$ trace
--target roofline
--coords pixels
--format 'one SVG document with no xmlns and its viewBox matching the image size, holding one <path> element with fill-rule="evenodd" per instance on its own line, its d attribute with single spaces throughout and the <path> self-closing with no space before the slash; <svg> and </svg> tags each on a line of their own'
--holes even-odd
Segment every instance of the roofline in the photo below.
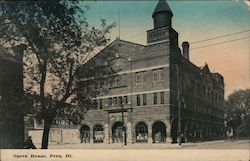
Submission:
<svg viewBox="0 0 250 161">
<path fill-rule="evenodd" d="M 107 48 L 109 47 L 116 42 L 119 41 L 132 44 L 143 47 L 145 47 L 145 45 L 140 44 L 132 42 L 131 42 L 124 40 L 120 39 L 116 39 L 110 43 L 101 50 L 86 62 L 86 63 L 82 64 L 83 65 L 89 62 L 90 61 L 101 53 Z"/>
<path fill-rule="evenodd" d="M 114 41 L 118 40 L 116 41 L 121 41 L 132 44 L 144 47 L 146 46 L 138 43 L 137 43 L 124 40 L 120 39 L 117 39 Z"/>
</svg>

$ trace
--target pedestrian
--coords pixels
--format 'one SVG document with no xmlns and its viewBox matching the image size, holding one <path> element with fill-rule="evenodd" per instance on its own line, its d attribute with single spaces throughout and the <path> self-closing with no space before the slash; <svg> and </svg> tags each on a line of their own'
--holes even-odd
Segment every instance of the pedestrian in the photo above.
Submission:
<svg viewBox="0 0 250 161">
<path fill-rule="evenodd" d="M 82 125 L 80 129 L 79 128 L 80 136 L 80 142 L 83 143 L 83 132 Z"/>
<path fill-rule="evenodd" d="M 24 149 L 36 149 L 35 145 L 33 144 L 32 137 L 30 136 L 28 136 L 27 139 L 24 144 Z"/>
</svg>

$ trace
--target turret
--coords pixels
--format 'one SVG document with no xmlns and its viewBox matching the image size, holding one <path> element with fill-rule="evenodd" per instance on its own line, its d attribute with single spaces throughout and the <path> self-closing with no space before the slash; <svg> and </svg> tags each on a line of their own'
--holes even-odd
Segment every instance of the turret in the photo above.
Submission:
<svg viewBox="0 0 250 161">
<path fill-rule="evenodd" d="M 154 29 L 168 26 L 172 27 L 171 26 L 171 21 L 173 14 L 170 8 L 165 0 L 159 0 L 159 1 L 154 11 L 152 16 L 154 21 Z"/>
</svg>

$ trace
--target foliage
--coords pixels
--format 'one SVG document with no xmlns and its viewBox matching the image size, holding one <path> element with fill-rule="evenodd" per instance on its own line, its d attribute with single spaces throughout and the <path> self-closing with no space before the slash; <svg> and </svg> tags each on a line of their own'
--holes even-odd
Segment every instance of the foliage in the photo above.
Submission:
<svg viewBox="0 0 250 161">
<path fill-rule="evenodd" d="M 89 73 L 89 70 L 82 69 L 81 66 L 99 49 L 107 44 L 109 40 L 108 34 L 115 24 L 107 25 L 105 20 L 101 20 L 100 28 L 89 27 L 85 15 L 85 11 L 89 8 L 83 7 L 77 0 L 65 1 L 2 1 L 0 4 L 0 43 L 9 48 L 22 44 L 27 46 L 23 59 L 25 64 L 24 69 L 26 93 L 33 91 L 38 91 L 39 95 L 39 103 L 41 108 L 37 108 L 36 113 L 45 121 L 42 148 L 47 148 L 48 144 L 48 134 L 51 123 L 57 114 L 61 113 L 62 109 L 66 108 L 65 103 L 75 99 L 76 95 L 79 90 L 91 93 L 91 88 L 87 91 L 83 89 L 90 84 L 81 87 L 77 83 L 77 75 L 80 73 L 86 76 L 104 75 L 112 71 L 107 67 L 103 68 L 103 65 L 97 64 L 92 64 L 95 72 Z M 65 113 L 66 116 L 73 117 L 69 114 L 75 114 L 78 110 L 74 109 L 76 106 L 70 106 L 71 111 L 75 111 Z M 52 99 L 45 99 L 50 96 Z"/>
<path fill-rule="evenodd" d="M 233 128 L 234 132 L 240 135 L 246 135 L 246 130 L 249 129 L 250 123 L 249 119 L 250 115 L 250 89 L 245 89 L 247 90 L 241 90 L 237 91 L 232 94 L 228 96 L 228 98 L 225 103 L 225 111 L 227 124 L 228 126 Z M 250 136 L 249 131 L 248 132 L 248 136 Z"/>
</svg>

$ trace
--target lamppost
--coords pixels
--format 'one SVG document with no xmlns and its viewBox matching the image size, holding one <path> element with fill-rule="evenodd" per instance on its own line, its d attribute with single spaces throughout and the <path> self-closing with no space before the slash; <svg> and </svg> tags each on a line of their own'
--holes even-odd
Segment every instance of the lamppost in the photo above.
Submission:
<svg viewBox="0 0 250 161">
<path fill-rule="evenodd" d="M 121 106 L 122 118 L 122 127 L 123 137 L 124 145 L 127 145 L 127 139 L 126 135 L 127 136 L 125 124 L 124 117 L 124 102 L 122 97 L 121 96 L 119 97 Z M 132 61 L 131 57 L 122 57 L 117 54 L 115 55 L 116 57 L 116 59 L 124 59 L 129 62 L 130 62 L 130 67 L 131 79 L 131 83 L 130 81 L 131 87 L 130 86 L 131 93 L 130 95 L 131 99 L 130 97 L 131 101 L 130 99 L 131 103 L 130 102 L 132 108 Z"/>
<path fill-rule="evenodd" d="M 123 137 L 124 143 L 124 145 L 127 145 L 126 134 L 126 129 L 124 119 L 124 110 L 123 106 L 124 108 L 124 103 L 122 97 L 121 96 L 119 97 L 121 106 L 122 118 L 122 129 L 123 135 L 124 139 Z"/>
</svg>

